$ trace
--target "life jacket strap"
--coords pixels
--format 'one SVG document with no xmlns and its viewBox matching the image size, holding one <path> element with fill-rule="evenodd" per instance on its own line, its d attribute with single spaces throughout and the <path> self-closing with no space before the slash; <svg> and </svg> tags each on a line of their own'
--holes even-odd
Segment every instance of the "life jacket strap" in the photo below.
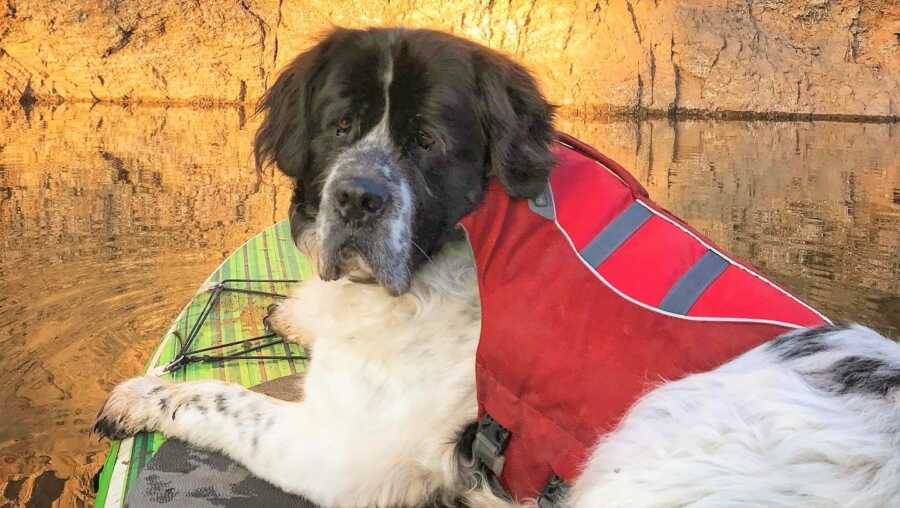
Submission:
<svg viewBox="0 0 900 508">
<path fill-rule="evenodd" d="M 730 265 L 727 261 L 715 252 L 709 250 L 672 286 L 660 305 L 660 309 L 677 314 L 687 315 L 693 305 L 707 289 L 725 270 Z"/>
<path fill-rule="evenodd" d="M 569 491 L 570 487 L 564 480 L 554 475 L 546 485 L 537 501 L 539 508 L 557 508 L 561 506 Z"/>
<path fill-rule="evenodd" d="M 505 461 L 503 453 L 511 435 L 510 431 L 505 428 L 501 425 L 489 415 L 487 413 L 479 422 L 475 438 L 472 447 L 472 452 L 473 456 L 498 477 L 501 475 Z"/>
</svg>

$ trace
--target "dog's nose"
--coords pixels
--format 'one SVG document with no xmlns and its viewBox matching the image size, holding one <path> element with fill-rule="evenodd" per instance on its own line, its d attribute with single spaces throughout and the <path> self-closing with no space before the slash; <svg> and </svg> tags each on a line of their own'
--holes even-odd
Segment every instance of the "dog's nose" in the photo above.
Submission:
<svg viewBox="0 0 900 508">
<path fill-rule="evenodd" d="M 345 180 L 336 186 L 335 195 L 338 213 L 345 222 L 350 223 L 362 224 L 367 223 L 381 215 L 385 208 L 389 199 L 389 192 L 385 184 L 374 179 L 356 177 Z"/>
</svg>

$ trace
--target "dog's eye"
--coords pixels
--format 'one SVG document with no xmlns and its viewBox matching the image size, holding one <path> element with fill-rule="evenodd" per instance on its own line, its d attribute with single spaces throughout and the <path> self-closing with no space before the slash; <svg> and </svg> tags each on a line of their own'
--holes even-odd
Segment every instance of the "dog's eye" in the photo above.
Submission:
<svg viewBox="0 0 900 508">
<path fill-rule="evenodd" d="M 416 142 L 422 149 L 429 150 L 434 143 L 434 140 L 432 136 L 425 131 L 419 130 L 416 135 Z"/>
<path fill-rule="evenodd" d="M 340 137 L 348 133 L 352 126 L 351 118 L 347 115 L 341 117 L 338 121 L 336 125 L 336 136 Z"/>
</svg>

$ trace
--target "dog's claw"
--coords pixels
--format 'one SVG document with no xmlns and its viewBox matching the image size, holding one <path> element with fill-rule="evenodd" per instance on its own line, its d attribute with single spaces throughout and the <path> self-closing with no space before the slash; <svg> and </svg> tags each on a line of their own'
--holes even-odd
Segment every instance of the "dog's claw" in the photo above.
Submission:
<svg viewBox="0 0 900 508">
<path fill-rule="evenodd" d="M 170 383 L 156 377 L 146 376 L 129 380 L 115 387 L 99 411 L 90 432 L 111 439 L 118 440 L 133 436 L 141 431 L 154 429 L 164 406 L 164 389 Z"/>
<path fill-rule="evenodd" d="M 99 415 L 91 430 L 91 434 L 97 435 L 99 439 L 106 438 L 112 440 L 119 440 L 131 437 L 135 434 L 127 430 L 122 424 L 121 418 L 114 419 L 105 417 Z"/>
<path fill-rule="evenodd" d="M 277 303 L 274 303 L 269 305 L 266 309 L 266 314 L 262 320 L 265 331 L 272 333 L 277 333 L 272 326 L 271 320 L 273 315 L 277 310 L 279 306 Z"/>
<path fill-rule="evenodd" d="M 272 304 L 267 307 L 267 313 L 263 320 L 264 329 L 267 333 L 271 333 L 285 340 L 298 343 L 304 345 L 302 340 L 300 331 L 290 318 L 289 311 L 289 304 L 280 303 L 282 304 Z"/>
</svg>

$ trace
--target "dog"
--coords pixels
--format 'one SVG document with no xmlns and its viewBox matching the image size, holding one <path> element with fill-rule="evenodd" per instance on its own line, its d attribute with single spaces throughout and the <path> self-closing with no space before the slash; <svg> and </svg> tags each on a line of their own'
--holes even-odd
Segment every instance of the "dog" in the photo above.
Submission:
<svg viewBox="0 0 900 508">
<path fill-rule="evenodd" d="M 508 498 L 471 454 L 473 424 L 477 419 L 475 366 L 481 315 L 475 261 L 456 223 L 481 203 L 488 179 L 495 176 L 512 197 L 534 197 L 544 189 L 552 166 L 553 111 L 524 67 L 481 45 L 436 31 L 400 29 L 334 30 L 287 66 L 259 104 L 264 118 L 254 141 L 257 164 L 273 163 L 296 182 L 288 216 L 296 245 L 312 258 L 316 273 L 270 314 L 270 327 L 311 352 L 302 402 L 283 402 L 217 380 L 176 384 L 153 377 L 137 377 L 116 386 L 99 413 L 94 430 L 113 439 L 156 430 L 199 447 L 223 452 L 261 478 L 323 506 L 356 507 L 421 506 L 511 507 L 535 502 Z M 570 507 L 769 506 L 900 506 L 900 347 L 864 326 L 845 325 L 800 330 L 776 337 L 715 369 L 658 385 L 633 405 L 614 430 L 602 436 L 560 505 Z"/>
</svg>

